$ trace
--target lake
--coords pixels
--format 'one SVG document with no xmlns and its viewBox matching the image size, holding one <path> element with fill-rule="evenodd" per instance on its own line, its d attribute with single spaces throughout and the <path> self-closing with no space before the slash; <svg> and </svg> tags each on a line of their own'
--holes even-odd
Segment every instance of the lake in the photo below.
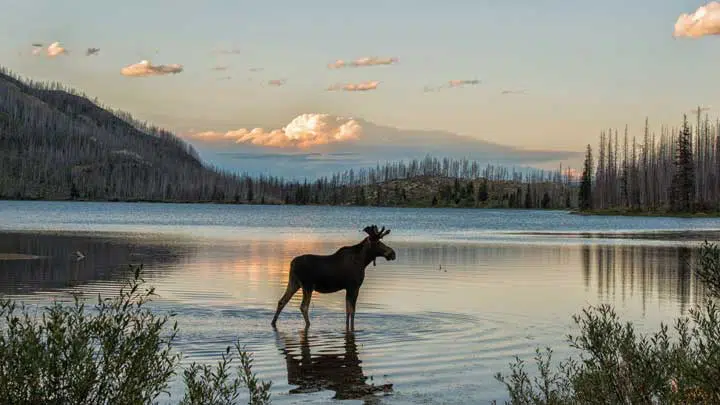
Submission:
<svg viewBox="0 0 720 405">
<path fill-rule="evenodd" d="M 492 377 L 497 371 L 506 372 L 515 355 L 531 362 L 536 347 L 553 346 L 557 360 L 571 353 L 564 342 L 566 334 L 575 331 L 570 317 L 589 304 L 612 303 L 623 317 L 650 331 L 684 313 L 704 297 L 688 263 L 702 239 L 718 240 L 720 219 L 578 216 L 559 211 L 266 206 L 176 204 L 0 201 L 0 254 L 15 254 L 10 260 L 0 260 L 0 294 L 43 305 L 55 298 L 68 299 L 68 291 L 111 294 L 126 275 L 128 263 L 144 263 L 148 280 L 161 296 L 152 304 L 159 310 L 176 312 L 180 330 L 176 347 L 186 355 L 182 363 L 216 361 L 224 348 L 238 339 L 255 355 L 255 370 L 261 378 L 273 380 L 273 403 L 477 404 L 506 399 L 505 388 Z M 299 292 L 281 314 L 276 333 L 269 324 L 287 281 L 289 260 L 302 253 L 330 254 L 341 246 L 359 242 L 365 236 L 360 230 L 371 223 L 392 229 L 384 242 L 397 251 L 397 261 L 371 263 L 358 300 L 355 333 L 344 334 L 344 293 L 313 296 L 310 314 L 312 325 L 304 335 Z M 369 384 L 393 384 L 393 391 L 372 399 L 359 397 Z M 173 384 L 173 398 L 163 403 L 175 403 L 183 386 Z M 78 261 L 76 250 L 86 256 Z"/>
</svg>

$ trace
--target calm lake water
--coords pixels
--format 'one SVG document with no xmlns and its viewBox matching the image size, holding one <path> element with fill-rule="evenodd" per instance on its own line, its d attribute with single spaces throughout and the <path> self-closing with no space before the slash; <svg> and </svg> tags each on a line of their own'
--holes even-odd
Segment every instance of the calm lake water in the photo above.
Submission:
<svg viewBox="0 0 720 405">
<path fill-rule="evenodd" d="M 115 293 L 129 263 L 144 263 L 147 277 L 161 295 L 153 305 L 161 310 L 177 312 L 180 331 L 177 348 L 185 354 L 184 363 L 215 361 L 226 346 L 238 339 L 255 355 L 255 370 L 261 378 L 273 380 L 273 403 L 479 404 L 507 398 L 503 386 L 492 378 L 497 371 L 505 372 L 515 355 L 530 361 L 536 347 L 553 346 L 558 359 L 569 355 L 564 335 L 575 330 L 570 317 L 588 304 L 612 303 L 625 318 L 649 330 L 684 313 L 704 296 L 688 264 L 702 239 L 719 239 L 720 219 L 683 219 L 574 216 L 564 212 L 492 210 L 252 206 L 160 204 L 29 202 L 0 202 L 0 253 L 42 256 L 32 260 L 0 260 L 0 292 L 32 303 L 47 304 L 54 298 L 66 299 L 69 291 Z M 356 243 L 365 236 L 359 230 L 372 223 L 393 229 L 385 242 L 397 251 L 397 260 L 370 265 L 358 302 L 355 334 L 344 334 L 344 294 L 314 295 L 311 307 L 312 328 L 304 335 L 299 292 L 281 314 L 277 333 L 268 325 L 286 285 L 289 260 L 302 253 L 330 254 L 341 246 Z M 393 391 L 372 399 L 359 396 L 371 384 L 393 384 Z M 173 384 L 173 398 L 164 402 L 175 404 L 183 386 Z M 78 250 L 86 256 L 80 261 L 73 254 Z"/>
</svg>

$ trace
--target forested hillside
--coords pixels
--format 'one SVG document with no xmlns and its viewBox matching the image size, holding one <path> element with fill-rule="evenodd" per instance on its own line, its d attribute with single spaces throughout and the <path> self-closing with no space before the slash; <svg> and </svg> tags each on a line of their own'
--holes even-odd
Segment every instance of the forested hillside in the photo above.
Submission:
<svg viewBox="0 0 720 405">
<path fill-rule="evenodd" d="M 698 108 L 694 125 L 685 119 L 679 128 L 661 127 L 659 133 L 650 130 L 647 118 L 641 138 L 630 136 L 627 127 L 621 136 L 617 131 L 605 131 L 601 133 L 598 148 L 598 153 L 594 154 L 591 145 L 587 145 L 587 154 L 583 178 L 583 189 L 592 191 L 583 193 L 581 203 L 588 212 L 621 212 L 676 213 L 711 212 L 720 211 L 720 121 L 712 123 L 706 114 L 702 120 L 702 110 Z"/>
<path fill-rule="evenodd" d="M 577 206 L 577 187 L 573 185 L 571 171 L 561 169 L 549 172 L 538 170 L 529 175 L 502 167 L 482 166 L 477 162 L 468 160 L 440 159 L 429 156 L 424 159 L 407 162 L 391 162 L 371 168 L 347 171 L 313 181 L 293 182 L 274 177 L 255 177 L 224 172 L 201 162 L 193 148 L 167 131 L 139 122 L 126 113 L 111 110 L 60 84 L 37 83 L 21 79 L 0 68 L 0 199 L 15 199 L 195 202 L 418 206 L 564 208 Z"/>
</svg>

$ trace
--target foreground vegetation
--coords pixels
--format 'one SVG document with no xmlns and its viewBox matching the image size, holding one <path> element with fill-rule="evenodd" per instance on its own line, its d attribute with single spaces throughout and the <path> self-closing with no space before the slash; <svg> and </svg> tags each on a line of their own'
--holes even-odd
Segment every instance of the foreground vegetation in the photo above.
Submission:
<svg viewBox="0 0 720 405">
<path fill-rule="evenodd" d="M 659 331 L 647 336 L 639 334 L 631 322 L 623 323 L 610 305 L 587 308 L 573 318 L 579 329 L 579 334 L 567 336 L 568 344 L 579 352 L 579 357 L 567 359 L 552 368 L 552 349 L 536 350 L 537 375 L 533 379 L 525 368 L 525 362 L 517 357 L 508 375 L 498 373 L 496 378 L 507 387 L 511 404 L 556 405 L 577 404 L 720 404 L 720 331 L 720 308 L 716 300 L 720 297 L 720 247 L 707 242 L 702 245 L 696 273 L 709 292 L 709 297 L 704 304 L 690 311 L 690 316 L 677 319 L 672 333 L 667 324 L 661 324 Z"/>
<path fill-rule="evenodd" d="M 9 300 L 0 300 L 0 404 L 151 404 L 164 393 L 175 375 L 182 355 L 173 352 L 173 343 L 178 332 L 177 323 L 169 324 L 172 314 L 160 316 L 153 313 L 146 305 L 155 291 L 145 286 L 140 267 L 133 269 L 135 274 L 115 298 L 103 298 L 99 296 L 93 312 L 89 311 L 78 295 L 72 305 L 63 305 L 56 302 L 39 316 Z M 249 392 L 249 405 L 270 404 L 270 383 L 260 381 L 252 371 L 252 356 L 236 343 L 233 352 L 229 346 L 215 367 L 193 363 L 182 372 L 186 389 L 184 397 L 178 401 L 183 405 L 207 404 L 220 405 L 237 404 L 244 388 Z M 233 372 L 233 364 L 239 357 L 239 364 Z"/>
</svg>

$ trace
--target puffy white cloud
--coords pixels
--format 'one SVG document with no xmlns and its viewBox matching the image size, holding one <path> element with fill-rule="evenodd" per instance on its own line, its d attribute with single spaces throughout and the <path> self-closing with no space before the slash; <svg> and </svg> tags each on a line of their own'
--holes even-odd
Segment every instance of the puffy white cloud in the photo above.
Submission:
<svg viewBox="0 0 720 405">
<path fill-rule="evenodd" d="M 132 77 L 141 77 L 154 76 L 179 73 L 183 71 L 183 66 L 178 64 L 160 65 L 152 65 L 150 61 L 146 60 L 141 61 L 141 62 L 124 67 L 120 71 L 121 75 Z"/>
<path fill-rule="evenodd" d="M 328 68 L 335 69 L 349 67 L 360 67 L 382 65 L 390 65 L 399 62 L 399 59 L 395 57 L 388 58 L 370 57 L 362 57 L 364 58 L 359 58 L 353 61 L 336 60 L 335 62 L 328 64 Z"/>
<path fill-rule="evenodd" d="M 355 84 L 350 83 L 348 84 L 338 84 L 332 85 L 327 88 L 328 91 L 335 91 L 339 90 L 348 91 L 365 91 L 376 90 L 380 82 L 378 81 L 368 81 L 364 82 Z"/>
<path fill-rule="evenodd" d="M 680 37 L 697 38 L 709 35 L 720 35 L 720 2 L 713 1 L 703 6 L 699 7 L 694 13 L 690 14 L 683 13 L 678 18 L 675 24 L 673 35 L 675 37 Z"/>
<path fill-rule="evenodd" d="M 327 114 L 307 113 L 298 116 L 283 128 L 267 131 L 261 128 L 232 130 L 224 133 L 211 131 L 192 134 L 189 138 L 206 141 L 213 141 L 230 140 L 236 143 L 280 148 L 307 149 L 314 146 L 345 142 L 359 139 L 362 135 L 362 127 L 360 123 L 351 118 L 338 117 Z"/>
</svg>

